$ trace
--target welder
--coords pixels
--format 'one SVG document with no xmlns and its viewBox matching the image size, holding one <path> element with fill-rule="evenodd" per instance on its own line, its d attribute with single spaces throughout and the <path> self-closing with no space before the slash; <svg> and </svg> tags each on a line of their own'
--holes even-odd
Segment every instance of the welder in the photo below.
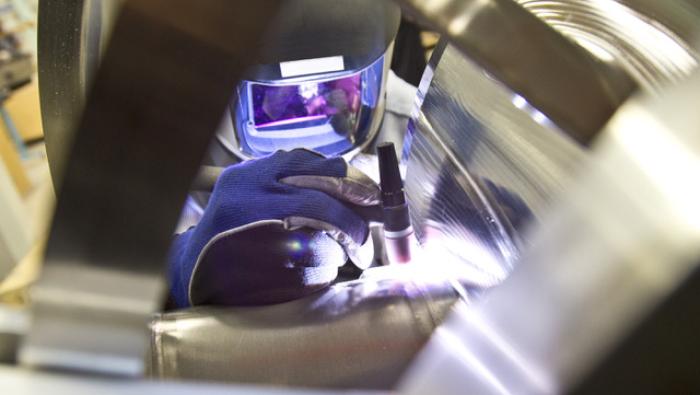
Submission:
<svg viewBox="0 0 700 395">
<path fill-rule="evenodd" d="M 234 90 L 232 104 L 211 147 L 208 162 L 222 170 L 209 194 L 194 194 L 187 202 L 170 255 L 169 269 L 172 300 L 177 307 L 202 304 L 251 305 L 288 301 L 324 288 L 336 279 L 339 268 L 349 261 L 360 269 L 368 268 L 375 256 L 368 224 L 379 210 L 380 190 L 373 179 L 347 162 L 376 171 L 372 158 L 366 155 L 379 142 L 391 141 L 400 149 L 415 95 L 415 88 L 397 77 L 389 70 L 394 42 L 400 19 L 400 10 L 393 2 L 370 0 L 287 0 L 263 40 L 259 57 Z"/>
</svg>

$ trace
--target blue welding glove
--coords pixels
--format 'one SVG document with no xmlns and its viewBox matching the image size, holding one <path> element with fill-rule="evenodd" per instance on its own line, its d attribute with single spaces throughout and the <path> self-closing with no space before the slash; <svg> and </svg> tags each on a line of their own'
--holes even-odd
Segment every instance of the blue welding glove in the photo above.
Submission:
<svg viewBox="0 0 700 395">
<path fill-rule="evenodd" d="M 272 303 L 294 299 L 327 286 L 337 275 L 337 269 L 345 263 L 348 257 L 359 267 L 366 268 L 374 258 L 367 218 L 379 212 L 380 190 L 372 180 L 340 158 L 328 159 L 312 151 L 298 149 L 289 152 L 279 151 L 270 156 L 233 165 L 225 170 L 217 181 L 201 221 L 195 226 L 177 237 L 171 249 L 169 267 L 172 297 L 178 307 L 202 304 L 242 305 Z"/>
</svg>

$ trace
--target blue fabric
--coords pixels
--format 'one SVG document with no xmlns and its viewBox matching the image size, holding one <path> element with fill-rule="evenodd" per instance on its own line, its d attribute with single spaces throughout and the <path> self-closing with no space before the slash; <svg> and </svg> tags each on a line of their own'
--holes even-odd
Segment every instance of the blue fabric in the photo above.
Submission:
<svg viewBox="0 0 700 395">
<path fill-rule="evenodd" d="M 341 158 L 328 159 L 310 151 L 298 149 L 289 152 L 279 151 L 267 157 L 240 163 L 226 168 L 218 180 L 200 223 L 176 238 L 171 249 L 169 261 L 169 275 L 172 296 L 178 307 L 189 306 L 188 286 L 197 258 L 204 247 L 213 237 L 222 232 L 258 221 L 275 219 L 280 220 L 293 216 L 312 218 L 332 224 L 349 235 L 357 243 L 362 244 L 368 236 L 368 226 L 364 219 L 352 210 L 350 206 L 320 191 L 292 186 L 279 182 L 284 177 L 299 175 L 310 175 L 344 177 L 347 173 L 347 163 Z"/>
</svg>

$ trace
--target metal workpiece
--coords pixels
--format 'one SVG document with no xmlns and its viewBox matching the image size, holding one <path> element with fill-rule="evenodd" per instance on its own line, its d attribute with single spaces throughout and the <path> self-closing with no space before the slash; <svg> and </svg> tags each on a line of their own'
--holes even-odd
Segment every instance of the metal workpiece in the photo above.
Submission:
<svg viewBox="0 0 700 395">
<path fill-rule="evenodd" d="M 148 348 L 146 325 L 151 314 L 160 308 L 163 282 L 160 276 L 90 267 L 86 265 L 57 264 L 49 262 L 42 272 L 41 283 L 32 290 L 32 324 L 24 334 L 25 338 L 17 359 L 25 365 L 36 367 L 45 366 L 102 373 L 135 376 L 143 373 L 143 356 Z"/>
<path fill-rule="evenodd" d="M 261 1 L 245 7 L 232 7 L 229 1 L 212 1 L 202 4 L 187 1 L 133 0 L 123 5 L 94 81 L 66 161 L 47 250 L 44 271 L 33 291 L 33 324 L 20 354 L 21 362 L 32 366 L 74 368 L 111 374 L 136 375 L 141 373 L 146 334 L 143 326 L 161 300 L 164 284 L 163 276 L 165 260 L 179 213 L 201 160 L 228 103 L 231 90 L 255 56 L 257 39 L 264 33 L 266 22 L 278 7 L 278 1 Z"/>
<path fill-rule="evenodd" d="M 568 392 L 586 381 L 593 368 L 657 308 L 672 308 L 663 302 L 672 294 L 689 286 L 696 286 L 697 281 L 686 282 L 700 265 L 700 213 L 697 203 L 700 197 L 697 175 L 700 170 L 700 114 L 697 109 L 700 92 L 700 73 L 665 92 L 657 98 L 647 96 L 628 102 L 612 120 L 594 146 L 590 158 L 533 233 L 531 246 L 523 252 L 522 260 L 507 280 L 469 308 L 460 308 L 437 330 L 400 387 L 408 393 L 522 393 L 539 394 Z M 644 379 L 636 376 L 640 372 L 615 370 L 615 388 L 634 388 L 643 391 L 655 391 L 644 386 L 669 373 L 658 363 L 679 364 L 677 372 L 696 371 L 697 333 L 683 339 L 675 338 L 681 331 L 671 325 L 657 333 L 653 347 L 627 350 L 627 358 L 634 361 L 645 360 L 655 368 L 646 370 Z M 671 385 L 680 393 L 694 393 L 700 384 L 695 372 L 678 380 L 657 381 Z M 653 359 L 655 348 L 680 344 L 679 355 L 659 361 Z M 697 312 L 697 300 L 689 306 Z"/>
<path fill-rule="evenodd" d="M 337 395 L 341 394 L 362 395 L 388 395 L 390 392 L 366 391 L 341 391 L 279 388 L 264 386 L 227 385 L 207 383 L 157 382 L 150 380 L 126 380 L 101 376 L 69 375 L 64 373 L 27 370 L 23 370 L 0 365 L 0 380 L 2 384 L 3 392 L 15 395 L 36 394 L 77 395 L 141 395 L 145 394 L 154 395 L 303 395 Z"/>
<path fill-rule="evenodd" d="M 104 52 L 113 24 L 123 0 L 40 0 L 38 4 L 37 44 L 38 56 L 38 71 L 42 122 L 50 170 L 54 185 L 58 186 L 62 179 L 62 173 L 66 163 L 66 158 L 74 138 L 74 134 L 85 104 L 85 99 L 99 64 L 100 55 Z"/>
<path fill-rule="evenodd" d="M 381 279 L 366 279 L 337 284 L 317 294 L 292 302 L 264 307 L 246 308 L 228 308 L 200 307 L 158 315 L 151 323 L 152 354 L 150 360 L 150 375 L 160 379 L 185 379 L 347 389 L 391 389 L 430 335 L 460 296 L 447 280 L 433 282 Z"/>
<path fill-rule="evenodd" d="M 694 10 L 684 2 L 653 1 L 654 7 L 649 2 L 627 1 L 628 5 L 614 0 L 589 1 L 585 0 L 518 0 L 518 3 L 559 32 L 587 50 L 601 61 L 624 70 L 643 90 L 657 92 L 669 83 L 676 82 L 688 76 L 698 65 L 698 54 L 691 45 L 694 39 L 700 39 L 700 30 L 697 26 L 697 22 L 700 18 L 700 8 Z M 688 15 L 693 16 L 694 33 L 690 31 Z M 677 17 L 681 13 L 679 8 L 683 9 L 682 18 Z"/>
<path fill-rule="evenodd" d="M 408 161 L 406 185 L 417 235 L 422 243 L 441 256 L 460 261 L 467 261 L 484 274 L 484 285 L 499 283 L 517 259 L 519 249 L 528 243 L 528 229 L 538 224 L 571 175 L 585 160 L 587 152 L 563 136 L 560 126 L 524 97 L 505 84 L 495 81 L 486 70 L 458 51 L 455 45 L 441 42 L 435 50 L 418 92 L 421 105 L 410 124 L 404 157 Z M 636 81 L 644 92 L 656 94 L 666 85 L 687 77 L 697 67 L 697 53 L 689 47 L 686 39 L 634 9 L 613 1 L 584 2 L 575 0 L 546 1 L 518 0 L 526 9 L 589 52 Z M 463 248 L 459 240 L 469 240 L 470 249 Z M 570 112 L 580 111 L 575 107 Z"/>
<path fill-rule="evenodd" d="M 631 8 L 645 17 L 652 20 L 668 29 L 695 48 L 700 47 L 700 27 L 697 22 L 700 17 L 700 2 L 697 0 L 682 0 L 668 1 L 646 0 L 619 0 L 618 2 Z"/>
<path fill-rule="evenodd" d="M 581 143 L 589 143 L 616 110 L 636 88 L 635 83 L 620 69 L 595 58 L 519 5 L 515 0 L 401 0 L 401 4 L 405 11 L 418 17 L 445 35 L 453 45 L 482 67 L 490 74 L 531 103 L 554 122 L 565 132 Z"/>
<path fill-rule="evenodd" d="M 436 48 L 418 92 L 422 105 L 410 124 L 404 154 L 406 169 L 405 187 L 411 211 L 412 222 L 419 240 L 425 249 L 437 259 L 462 264 L 484 288 L 496 285 L 505 278 L 518 258 L 521 246 L 527 243 L 527 228 L 535 225 L 548 211 L 553 199 L 563 188 L 571 174 L 586 159 L 586 151 L 558 130 L 554 124 L 519 95 L 495 81 L 454 47 L 443 42 Z"/>
</svg>

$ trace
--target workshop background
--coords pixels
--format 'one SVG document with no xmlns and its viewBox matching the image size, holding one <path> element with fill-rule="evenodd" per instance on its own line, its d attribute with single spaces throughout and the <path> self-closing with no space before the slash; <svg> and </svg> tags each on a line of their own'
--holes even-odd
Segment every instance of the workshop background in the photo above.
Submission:
<svg viewBox="0 0 700 395">
<path fill-rule="evenodd" d="M 0 4 L 0 86 L 0 190 L 0 266 L 12 266 L 19 263 L 10 276 L 0 283 L 0 302 L 12 305 L 23 304 L 26 300 L 24 290 L 26 285 L 36 278 L 42 250 L 46 237 L 52 209 L 55 198 L 44 147 L 39 98 L 36 60 L 37 56 L 36 36 L 37 32 L 37 0 L 2 0 Z"/>
</svg>

